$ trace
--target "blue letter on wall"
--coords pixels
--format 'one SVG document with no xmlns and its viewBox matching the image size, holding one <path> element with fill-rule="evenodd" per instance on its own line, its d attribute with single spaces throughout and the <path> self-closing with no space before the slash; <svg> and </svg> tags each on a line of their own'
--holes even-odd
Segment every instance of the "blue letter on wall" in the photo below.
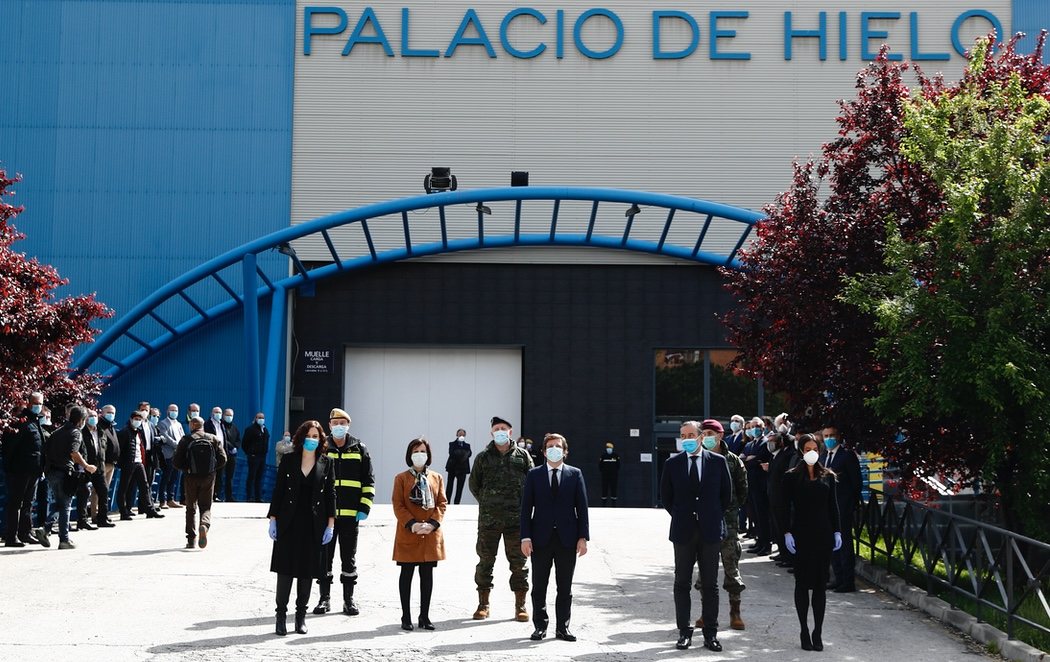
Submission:
<svg viewBox="0 0 1050 662">
<path fill-rule="evenodd" d="M 514 19 L 521 15 L 528 15 L 533 17 L 542 25 L 547 22 L 545 15 L 535 9 L 527 8 L 517 8 L 508 13 L 501 22 L 500 29 L 500 38 L 501 44 L 504 50 L 515 58 L 526 59 L 531 59 L 543 53 L 546 49 L 546 45 L 542 42 L 532 49 L 528 51 L 521 51 L 510 44 L 507 34 L 510 24 Z"/>
<path fill-rule="evenodd" d="M 914 61 L 946 61 L 950 59 L 949 53 L 924 53 L 920 52 L 919 39 L 918 12 L 910 12 L 910 59 Z"/>
<path fill-rule="evenodd" d="M 884 30 L 872 30 L 869 24 L 871 20 L 899 20 L 900 16 L 900 12 L 861 12 L 861 47 L 862 59 L 868 61 L 875 60 L 877 56 L 869 51 L 869 40 L 874 38 L 884 40 L 888 39 L 889 33 Z M 891 61 L 899 61 L 903 59 L 901 53 L 887 53 L 887 59 Z"/>
<path fill-rule="evenodd" d="M 344 48 L 342 54 L 345 56 L 350 54 L 354 46 L 358 43 L 368 43 L 381 45 L 388 57 L 393 57 L 394 53 L 372 8 L 367 6 L 363 12 Z M 368 23 L 372 23 L 376 35 L 363 35 L 362 33 Z"/>
<path fill-rule="evenodd" d="M 951 30 L 951 36 L 953 45 L 957 53 L 961 55 L 965 55 L 966 49 L 962 43 L 959 35 L 959 31 L 963 23 L 969 19 L 975 17 L 982 17 L 989 21 L 996 34 L 996 39 L 1000 41 L 1004 39 L 1004 34 L 1002 25 L 995 15 L 985 10 L 969 10 L 958 16 L 953 23 Z"/>
<path fill-rule="evenodd" d="M 710 26 L 709 33 L 709 43 L 710 59 L 750 60 L 752 55 L 748 52 L 732 52 L 724 53 L 718 51 L 717 42 L 719 38 L 732 38 L 736 36 L 736 30 L 726 29 L 719 29 L 717 23 L 720 18 L 737 18 L 746 19 L 749 15 L 749 11 L 712 11 L 709 15 Z"/>
<path fill-rule="evenodd" d="M 457 49 L 460 45 L 477 45 L 484 46 L 489 57 L 496 58 L 497 56 L 475 10 L 471 7 L 465 14 L 456 33 L 445 52 L 445 57 L 452 57 Z M 465 34 L 470 25 L 473 25 L 478 34 L 478 37 L 466 37 Z"/>
<path fill-rule="evenodd" d="M 331 35 L 343 33 L 347 26 L 347 16 L 343 9 L 336 7 L 313 7 L 309 6 L 304 8 L 304 49 L 303 54 L 307 56 L 311 55 L 312 39 L 313 34 L 326 34 Z M 317 27 L 312 24 L 312 17 L 316 14 L 332 14 L 339 17 L 339 22 L 337 26 L 333 27 Z"/>
<path fill-rule="evenodd" d="M 653 59 L 684 59 L 693 54 L 698 46 L 700 33 L 698 25 L 694 17 L 684 11 L 670 10 L 652 11 L 653 40 L 652 53 Z M 661 21 L 665 18 L 672 18 L 684 20 L 689 26 L 692 34 L 689 46 L 681 50 L 672 52 L 664 52 L 661 47 Z"/>
<path fill-rule="evenodd" d="M 412 49 L 410 46 L 410 9 L 404 6 L 401 11 L 402 15 L 401 36 L 401 57 L 431 57 L 435 58 L 440 56 L 440 52 L 436 49 Z"/>
<path fill-rule="evenodd" d="M 792 22 L 792 11 L 787 11 L 784 15 L 784 60 L 792 60 L 792 46 L 794 38 L 819 38 L 819 59 L 824 62 L 827 57 L 827 29 L 826 12 L 823 11 L 819 12 L 819 28 L 815 30 L 808 30 L 794 29 Z"/>
<path fill-rule="evenodd" d="M 582 13 L 575 23 L 573 31 L 574 42 L 577 50 L 590 59 L 606 59 L 616 54 L 622 46 L 624 41 L 624 27 L 620 18 L 610 10 L 599 8 L 595 8 Z M 584 23 L 592 17 L 597 15 L 604 16 L 613 22 L 617 34 L 615 43 L 608 49 L 604 51 L 595 51 L 587 47 L 582 41 L 581 34 Z"/>
</svg>

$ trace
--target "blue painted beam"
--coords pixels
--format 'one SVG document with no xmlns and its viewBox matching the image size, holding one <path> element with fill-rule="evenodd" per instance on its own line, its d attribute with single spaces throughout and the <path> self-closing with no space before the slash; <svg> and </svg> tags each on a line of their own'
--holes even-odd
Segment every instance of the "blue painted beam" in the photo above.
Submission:
<svg viewBox="0 0 1050 662">
<path fill-rule="evenodd" d="M 261 386 L 260 381 L 259 350 L 258 297 L 257 259 L 255 253 L 249 253 L 244 256 L 242 263 L 243 284 L 244 334 L 244 346 L 247 374 L 248 403 L 251 417 L 255 416 L 260 409 Z"/>
</svg>

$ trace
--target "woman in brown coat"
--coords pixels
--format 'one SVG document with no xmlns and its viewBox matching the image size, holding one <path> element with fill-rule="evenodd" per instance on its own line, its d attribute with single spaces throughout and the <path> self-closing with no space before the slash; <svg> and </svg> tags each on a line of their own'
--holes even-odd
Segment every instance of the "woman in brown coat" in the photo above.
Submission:
<svg viewBox="0 0 1050 662">
<path fill-rule="evenodd" d="M 440 528 L 447 505 L 442 476 L 428 469 L 432 460 L 430 445 L 426 440 L 419 438 L 409 442 L 406 452 L 406 463 L 410 468 L 395 477 L 392 499 L 393 510 L 398 523 L 394 543 L 393 559 L 401 568 L 399 588 L 402 611 L 401 627 L 405 630 L 413 630 L 409 604 L 412 580 L 415 568 L 419 567 L 421 602 L 418 624 L 421 629 L 433 630 L 434 626 L 429 618 L 429 609 L 433 587 L 433 569 L 439 561 L 445 558 L 442 532 Z"/>
</svg>

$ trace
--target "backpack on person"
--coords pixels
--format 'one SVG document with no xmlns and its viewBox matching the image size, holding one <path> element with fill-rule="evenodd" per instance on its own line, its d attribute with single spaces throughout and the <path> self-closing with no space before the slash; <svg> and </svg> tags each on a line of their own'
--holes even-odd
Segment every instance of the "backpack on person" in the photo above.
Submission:
<svg viewBox="0 0 1050 662">
<path fill-rule="evenodd" d="M 193 437 L 187 448 L 187 457 L 188 473 L 192 475 L 207 475 L 215 472 L 217 467 L 217 462 L 215 446 L 210 439 Z"/>
</svg>

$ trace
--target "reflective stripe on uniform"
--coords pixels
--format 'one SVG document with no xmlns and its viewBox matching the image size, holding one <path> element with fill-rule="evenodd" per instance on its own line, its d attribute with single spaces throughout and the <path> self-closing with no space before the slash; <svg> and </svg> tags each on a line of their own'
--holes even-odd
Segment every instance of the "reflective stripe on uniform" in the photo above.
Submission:
<svg viewBox="0 0 1050 662">
<path fill-rule="evenodd" d="M 365 494 L 365 493 L 370 494 L 375 494 L 375 488 L 372 486 L 366 486 L 362 488 L 362 493 Z M 357 484 L 360 485 L 360 483 Z"/>
<path fill-rule="evenodd" d="M 355 517 L 358 512 L 357 510 L 341 509 L 336 511 L 336 517 Z"/>
<path fill-rule="evenodd" d="M 334 486 L 339 487 L 343 486 L 346 487 L 361 487 L 361 482 L 356 480 L 343 479 L 339 479 L 334 481 Z"/>
<path fill-rule="evenodd" d="M 363 505 L 368 505 L 369 507 L 373 504 L 372 500 L 364 497 L 363 496 L 360 500 L 360 504 Z"/>
</svg>

